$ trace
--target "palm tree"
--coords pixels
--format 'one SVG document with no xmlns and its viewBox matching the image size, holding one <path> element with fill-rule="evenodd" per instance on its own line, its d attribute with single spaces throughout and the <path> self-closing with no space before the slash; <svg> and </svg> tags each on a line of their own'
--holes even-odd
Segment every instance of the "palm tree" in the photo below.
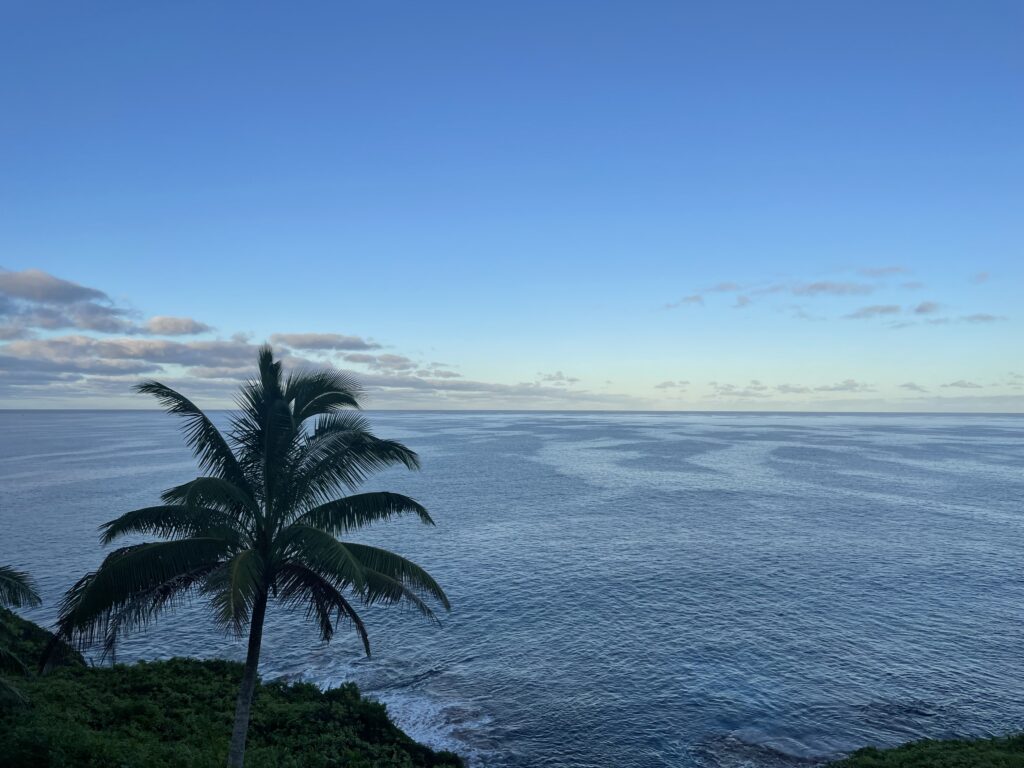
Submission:
<svg viewBox="0 0 1024 768">
<path fill-rule="evenodd" d="M 41 601 L 34 583 L 27 574 L 6 566 L 0 566 L 0 606 L 7 608 L 39 605 Z M 25 674 L 27 667 L 12 649 L 0 646 L 0 672 Z M 14 700 L 19 702 L 23 701 L 21 694 L 9 683 L 0 677 L 0 698 Z"/>
<path fill-rule="evenodd" d="M 100 527 L 104 545 L 128 534 L 151 534 L 162 540 L 117 548 L 67 592 L 60 609 L 57 634 L 84 647 L 101 642 L 108 653 L 123 633 L 142 628 L 164 611 L 195 595 L 207 599 L 217 622 L 240 637 L 248 625 L 248 646 L 228 755 L 228 766 L 242 766 L 268 600 L 302 607 L 317 624 L 322 641 L 330 641 L 339 622 L 352 624 L 369 656 L 370 649 L 366 627 L 352 604 L 410 604 L 429 620 L 437 621 L 429 601 L 451 609 L 444 591 L 423 568 L 387 550 L 335 538 L 371 523 L 410 513 L 430 525 L 434 523 L 426 509 L 410 497 L 385 491 L 349 495 L 370 473 L 392 465 L 419 468 L 418 456 L 399 442 L 375 438 L 363 417 L 351 411 L 359 406 L 360 388 L 352 378 L 334 369 L 292 372 L 286 379 L 269 346 L 263 346 L 258 356 L 258 376 L 242 385 L 226 437 L 199 408 L 178 392 L 153 380 L 136 386 L 137 391 L 154 396 L 166 411 L 184 418 L 183 434 L 204 475 L 162 493 L 162 505 L 131 511 Z"/>
</svg>

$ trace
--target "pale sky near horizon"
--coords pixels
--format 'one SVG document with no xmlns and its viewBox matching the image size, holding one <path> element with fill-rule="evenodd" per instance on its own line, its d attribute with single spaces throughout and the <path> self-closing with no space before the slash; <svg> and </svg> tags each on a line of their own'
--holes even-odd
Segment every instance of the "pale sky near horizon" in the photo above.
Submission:
<svg viewBox="0 0 1024 768">
<path fill-rule="evenodd" d="M 359 372 L 369 387 L 369 407 L 978 411 L 1024 412 L 1024 322 L 1019 305 L 1024 272 L 1024 8 L 1021 2 L 582 2 L 52 3 L 14 1 L 0 9 L 0 407 L 153 407 L 129 391 L 140 377 L 164 379 L 208 406 L 223 406 L 255 360 L 255 345 L 268 340 L 293 364 L 328 363 Z"/>
</svg>

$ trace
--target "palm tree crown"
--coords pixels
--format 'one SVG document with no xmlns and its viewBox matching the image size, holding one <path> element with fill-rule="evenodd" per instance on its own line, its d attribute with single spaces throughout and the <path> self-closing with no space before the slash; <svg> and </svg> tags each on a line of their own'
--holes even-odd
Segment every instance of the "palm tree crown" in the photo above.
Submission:
<svg viewBox="0 0 1024 768">
<path fill-rule="evenodd" d="M 450 608 L 445 592 L 423 568 L 387 550 L 335 538 L 373 522 L 407 514 L 433 525 L 426 508 L 407 496 L 386 492 L 349 494 L 372 472 L 395 465 L 418 469 L 418 456 L 399 442 L 375 438 L 363 417 L 351 411 L 359 407 L 360 388 L 352 378 L 336 370 L 300 371 L 285 377 L 269 346 L 259 352 L 258 376 L 242 386 L 226 436 L 192 401 L 158 382 L 141 383 L 136 390 L 155 396 L 166 411 L 184 418 L 184 434 L 203 475 L 162 493 L 163 504 L 129 512 L 100 527 L 105 545 L 127 535 L 149 534 L 161 540 L 121 547 L 109 553 L 97 570 L 81 578 L 63 598 L 58 621 L 58 636 L 86 646 L 99 642 L 110 652 L 121 635 L 144 627 L 162 612 L 193 596 L 207 599 L 218 623 L 240 636 L 249 627 L 249 649 L 228 764 L 240 766 L 268 598 L 304 607 L 325 641 L 331 640 L 339 621 L 353 625 L 369 655 L 369 638 L 353 603 L 411 604 L 425 617 L 436 622 L 431 602 Z"/>
</svg>

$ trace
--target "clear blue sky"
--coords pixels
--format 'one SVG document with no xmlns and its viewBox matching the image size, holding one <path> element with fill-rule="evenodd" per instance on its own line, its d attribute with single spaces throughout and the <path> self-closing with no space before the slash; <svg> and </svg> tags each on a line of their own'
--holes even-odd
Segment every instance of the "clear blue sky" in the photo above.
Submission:
<svg viewBox="0 0 1024 768">
<path fill-rule="evenodd" d="M 7 2 L 0 9 L 0 325 L 0 406 L 143 406 L 125 392 L 137 375 L 155 375 L 222 402 L 257 343 L 270 338 L 296 362 L 329 362 L 365 373 L 378 407 L 954 409 L 1024 411 L 1024 361 L 1020 299 L 1024 276 L 1024 6 L 1021 2 L 517 2 L 83 3 Z M 193 327 L 151 324 L 153 316 L 195 319 Z M 74 293 L 61 280 L 97 291 Z"/>
</svg>

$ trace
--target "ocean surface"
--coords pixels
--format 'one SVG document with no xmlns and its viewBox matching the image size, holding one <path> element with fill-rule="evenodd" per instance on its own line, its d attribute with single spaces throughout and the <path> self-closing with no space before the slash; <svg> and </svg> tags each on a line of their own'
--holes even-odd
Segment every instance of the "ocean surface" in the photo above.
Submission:
<svg viewBox="0 0 1024 768">
<path fill-rule="evenodd" d="M 427 567 L 448 590 L 454 609 L 439 629 L 404 611 L 371 610 L 366 614 L 375 656 L 366 661 L 354 634 L 344 632 L 325 647 L 301 615 L 271 607 L 260 672 L 329 685 L 351 680 L 385 703 L 397 721 L 418 739 L 466 754 L 475 768 L 554 766 L 569 768 L 808 766 L 866 744 L 887 745 L 924 737 L 993 734 L 1024 729 L 1024 418 L 1007 416 L 719 414 L 485 413 L 371 413 L 378 435 L 405 440 L 424 459 L 421 473 L 388 471 L 364 487 L 405 492 L 424 502 L 438 521 L 436 529 L 403 519 L 352 536 L 395 549 Z M 101 560 L 96 526 L 126 511 L 156 503 L 160 491 L 195 475 L 173 418 L 154 412 L 0 412 L 0 561 L 27 569 L 39 579 L 46 603 L 27 615 L 48 625 L 64 589 Z M 243 657 L 244 645 L 213 628 L 200 604 L 169 615 L 156 627 L 121 646 L 119 660 L 187 655 Z"/>
</svg>

